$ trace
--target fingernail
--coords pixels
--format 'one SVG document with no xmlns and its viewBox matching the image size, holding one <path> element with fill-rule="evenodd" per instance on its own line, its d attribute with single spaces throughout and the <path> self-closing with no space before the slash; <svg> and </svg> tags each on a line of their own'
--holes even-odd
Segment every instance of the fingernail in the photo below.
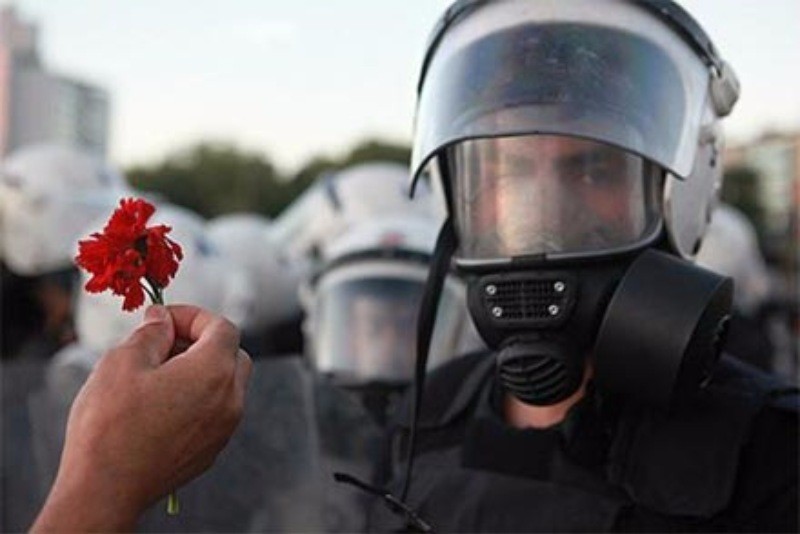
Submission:
<svg viewBox="0 0 800 534">
<path fill-rule="evenodd" d="M 144 319 L 145 317 L 145 322 L 164 322 L 167 318 L 168 312 L 165 306 L 161 305 L 150 305 L 145 312 Z"/>
</svg>

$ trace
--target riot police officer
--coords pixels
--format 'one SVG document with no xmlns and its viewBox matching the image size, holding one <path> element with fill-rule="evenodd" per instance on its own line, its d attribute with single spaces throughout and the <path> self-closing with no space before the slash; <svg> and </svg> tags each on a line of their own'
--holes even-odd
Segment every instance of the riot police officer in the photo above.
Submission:
<svg viewBox="0 0 800 534">
<path fill-rule="evenodd" d="M 366 218 L 320 248 L 322 267 L 300 287 L 305 314 L 304 328 L 306 355 L 312 371 L 311 394 L 319 454 L 322 526 L 326 532 L 353 532 L 365 529 L 365 508 L 369 501 L 364 494 L 335 484 L 333 473 L 346 473 L 364 480 L 375 479 L 374 466 L 380 453 L 384 427 L 413 377 L 415 326 L 426 275 L 440 220 L 436 217 L 407 214 Z M 432 343 L 429 369 L 477 347 L 477 335 L 467 313 L 465 289 L 460 280 L 451 276 L 445 284 L 437 329 Z"/>
<path fill-rule="evenodd" d="M 450 253 L 467 278 L 470 314 L 491 351 L 448 364 L 419 385 L 408 415 L 398 420 L 390 445 L 387 488 L 389 507 L 375 506 L 370 525 L 377 530 L 502 531 L 797 530 L 798 396 L 795 390 L 719 354 L 731 311 L 732 282 L 692 264 L 715 204 L 722 173 L 720 120 L 732 110 L 739 93 L 738 80 L 698 24 L 672 1 L 590 0 L 461 0 L 448 9 L 434 31 L 422 66 L 412 167 L 415 181 L 428 174 L 441 188 L 451 216 L 440 236 L 436 263 L 446 267 Z M 438 274 L 434 268 L 429 291 L 435 296 Z"/>
</svg>

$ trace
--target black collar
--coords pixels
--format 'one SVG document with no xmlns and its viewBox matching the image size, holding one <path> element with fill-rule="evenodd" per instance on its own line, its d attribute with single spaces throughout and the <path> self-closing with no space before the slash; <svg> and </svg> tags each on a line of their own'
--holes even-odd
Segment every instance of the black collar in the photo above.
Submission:
<svg viewBox="0 0 800 534">
<path fill-rule="evenodd" d="M 602 470 L 608 451 L 608 438 L 607 425 L 599 409 L 594 388 L 588 388 L 586 396 L 570 409 L 564 421 L 554 426 L 542 429 L 518 429 L 507 424 L 502 417 L 503 400 L 506 392 L 496 380 L 487 380 L 481 390 L 471 424 L 467 428 L 462 449 L 462 461 L 464 467 L 493 471 L 543 480 L 550 480 L 575 477 L 575 471 L 590 470 Z"/>
</svg>

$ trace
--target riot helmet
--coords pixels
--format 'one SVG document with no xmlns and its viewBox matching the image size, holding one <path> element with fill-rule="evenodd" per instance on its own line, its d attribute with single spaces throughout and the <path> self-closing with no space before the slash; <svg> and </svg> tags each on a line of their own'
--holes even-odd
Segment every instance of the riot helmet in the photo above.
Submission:
<svg viewBox="0 0 800 534">
<path fill-rule="evenodd" d="M 309 357 L 316 372 L 342 387 L 359 388 L 380 386 L 402 388 L 408 385 L 413 378 L 417 316 L 425 284 L 426 274 L 438 227 L 438 220 L 406 216 L 402 217 L 378 217 L 355 226 L 323 249 L 323 268 L 302 288 L 301 295 L 307 318 L 304 328 Z M 437 329 L 433 337 L 430 364 L 432 368 L 457 355 L 462 348 L 475 340 L 470 334 L 472 326 L 466 311 L 464 286 L 457 279 L 450 278 L 446 281 L 438 314 Z"/>
<path fill-rule="evenodd" d="M 82 236 L 78 233 L 95 219 L 109 212 L 128 189 L 121 174 L 101 160 L 75 149 L 58 145 L 44 144 L 21 148 L 7 157 L 0 168 L 0 195 L 3 199 L 0 214 L 0 229 L 3 259 L 13 272 L 27 276 L 35 276 L 70 268 L 73 244 Z"/>
<path fill-rule="evenodd" d="M 770 280 L 766 262 L 760 251 L 755 227 L 741 211 L 728 204 L 720 204 L 714 212 L 706 235 L 697 257 L 698 264 L 716 272 L 729 276 L 735 281 L 736 291 L 734 302 L 737 308 L 742 312 L 749 315 L 755 315 L 760 307 L 770 296 Z"/>
<path fill-rule="evenodd" d="M 375 217 L 411 214 L 426 217 L 435 214 L 431 202 L 431 196 L 426 184 L 420 187 L 419 198 L 412 200 L 407 193 L 408 167 L 396 163 L 377 161 L 359 164 L 336 171 L 322 173 L 311 186 L 281 214 L 275 219 L 272 233 L 277 244 L 285 249 L 289 257 L 297 259 L 303 258 L 317 261 L 322 247 L 355 225 Z"/>
<path fill-rule="evenodd" d="M 208 236 L 212 243 L 227 260 L 242 267 L 248 280 L 248 286 L 253 297 L 249 307 L 232 317 L 241 328 L 248 331 L 258 330 L 277 325 L 298 314 L 300 309 L 297 291 L 303 272 L 299 263 L 288 258 L 272 235 L 272 225 L 268 219 L 254 214 L 230 214 L 213 219 L 208 224 Z"/>
</svg>

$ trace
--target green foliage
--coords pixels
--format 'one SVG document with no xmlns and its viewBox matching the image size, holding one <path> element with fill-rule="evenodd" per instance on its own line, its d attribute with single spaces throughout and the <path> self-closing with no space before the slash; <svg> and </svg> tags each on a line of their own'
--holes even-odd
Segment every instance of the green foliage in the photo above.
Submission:
<svg viewBox="0 0 800 534">
<path fill-rule="evenodd" d="M 348 166 L 366 162 L 379 160 L 399 163 L 405 165 L 410 165 L 411 155 L 411 150 L 408 146 L 393 144 L 374 140 L 370 140 L 361 143 L 352 149 L 350 153 L 344 158 L 343 166 Z"/>
<path fill-rule="evenodd" d="M 133 167 L 126 172 L 129 181 L 136 188 L 159 193 L 172 202 L 189 208 L 206 217 L 211 217 L 224 213 L 240 211 L 252 211 L 270 215 L 280 208 L 273 193 L 276 188 L 277 175 L 273 166 L 261 155 L 239 150 L 229 144 L 215 143 L 202 143 L 171 155 L 157 165 Z"/>
<path fill-rule="evenodd" d="M 314 157 L 289 178 L 281 176 L 268 159 L 259 153 L 241 150 L 227 143 L 204 142 L 176 152 L 155 164 L 134 166 L 126 170 L 127 179 L 135 188 L 160 194 L 172 203 L 184 206 L 208 218 L 226 213 L 247 211 L 275 217 L 324 172 L 333 171 L 363 162 L 378 160 L 409 164 L 411 150 L 405 146 L 374 140 L 369 140 L 359 144 L 342 158 Z"/>
<path fill-rule="evenodd" d="M 292 181 L 298 181 L 306 185 L 312 183 L 316 177 L 326 172 L 331 172 L 351 166 L 372 161 L 382 161 L 399 163 L 405 165 L 410 165 L 411 149 L 407 146 L 394 144 L 376 140 L 367 140 L 357 145 L 343 157 L 336 159 L 325 157 L 315 157 L 303 166 L 294 176 Z"/>
</svg>

